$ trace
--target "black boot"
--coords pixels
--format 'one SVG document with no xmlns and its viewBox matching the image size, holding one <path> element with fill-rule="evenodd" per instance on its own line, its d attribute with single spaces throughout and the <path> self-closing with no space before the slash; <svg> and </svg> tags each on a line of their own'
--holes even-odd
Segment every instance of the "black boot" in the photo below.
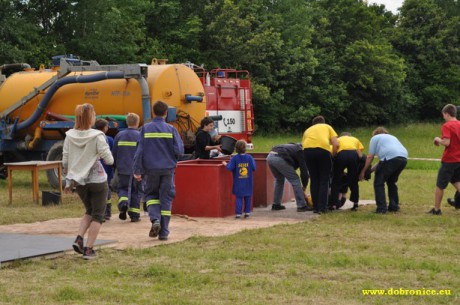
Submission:
<svg viewBox="0 0 460 305">
<path fill-rule="evenodd" d="M 127 213 L 128 207 L 126 206 L 122 206 L 120 210 L 119 217 L 120 220 L 126 220 L 127 218 Z"/>
<path fill-rule="evenodd" d="M 111 203 L 107 204 L 106 203 L 105 216 L 105 220 L 110 220 L 111 218 L 111 213 L 112 215 L 111 211 L 112 205 Z"/>
<path fill-rule="evenodd" d="M 283 205 L 279 204 L 272 204 L 272 210 L 283 210 L 287 208 Z"/>
</svg>

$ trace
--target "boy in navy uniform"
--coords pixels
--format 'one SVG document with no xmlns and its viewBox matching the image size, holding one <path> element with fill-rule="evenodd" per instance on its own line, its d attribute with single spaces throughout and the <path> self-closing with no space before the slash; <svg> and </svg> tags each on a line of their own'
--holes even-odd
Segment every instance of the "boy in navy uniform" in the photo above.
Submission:
<svg viewBox="0 0 460 305">
<path fill-rule="evenodd" d="M 111 186 L 111 182 L 114 176 L 114 170 L 112 165 L 108 165 L 102 160 L 100 160 L 107 175 L 108 190 L 106 206 L 104 218 L 106 220 L 110 220 L 111 216 L 111 207 L 112 209 L 111 195 L 112 191 Z M 97 119 L 95 123 L 95 129 L 99 130 L 106 134 L 109 129 L 108 121 L 104 119 Z M 114 145 L 114 139 L 110 136 L 106 136 L 106 141 L 109 146 L 110 150 L 112 150 Z"/>
<path fill-rule="evenodd" d="M 152 223 L 149 236 L 154 238 L 158 236 L 160 240 L 167 240 L 169 233 L 169 223 L 171 215 L 171 211 L 172 201 L 175 196 L 174 179 L 174 173 L 179 156 L 184 155 L 184 147 L 183 142 L 176 128 L 164 121 L 168 110 L 168 105 L 162 101 L 157 101 L 153 107 L 153 111 L 156 117 L 149 123 L 144 125 L 141 130 L 141 134 L 137 150 L 135 155 L 133 168 L 134 178 L 138 181 L 144 180 L 144 194 L 150 219 Z"/>
<path fill-rule="evenodd" d="M 134 113 L 128 113 L 126 120 L 128 128 L 120 132 L 116 135 L 113 150 L 112 152 L 115 160 L 115 166 L 117 169 L 119 181 L 117 191 L 119 199 L 118 204 L 118 208 L 120 212 L 119 217 L 122 220 L 126 220 L 128 214 L 132 222 L 136 222 L 140 221 L 140 204 L 139 183 L 133 179 L 133 171 L 132 166 L 138 143 L 140 136 L 140 132 L 137 130 L 139 125 L 139 116 Z"/>
</svg>

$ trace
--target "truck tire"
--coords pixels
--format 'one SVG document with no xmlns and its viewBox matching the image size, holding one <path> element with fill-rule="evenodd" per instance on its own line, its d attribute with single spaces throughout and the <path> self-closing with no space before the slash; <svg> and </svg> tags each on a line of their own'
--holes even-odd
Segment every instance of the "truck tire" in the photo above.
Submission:
<svg viewBox="0 0 460 305">
<path fill-rule="evenodd" d="M 60 142 L 56 142 L 50 149 L 47 155 L 46 160 L 49 161 L 62 161 L 63 147 L 63 143 L 61 140 Z M 57 170 L 53 169 L 51 169 L 46 172 L 49 183 L 53 188 L 58 189 L 59 187 L 58 174 Z M 65 185 L 65 177 L 63 173 L 62 175 L 62 182 L 63 188 Z"/>
</svg>

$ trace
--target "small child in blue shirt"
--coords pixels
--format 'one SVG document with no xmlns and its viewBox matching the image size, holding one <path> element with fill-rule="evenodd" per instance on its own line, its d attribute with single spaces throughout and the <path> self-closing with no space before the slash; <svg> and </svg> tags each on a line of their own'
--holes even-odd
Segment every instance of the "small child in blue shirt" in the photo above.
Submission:
<svg viewBox="0 0 460 305">
<path fill-rule="evenodd" d="M 236 197 L 236 219 L 240 219 L 242 215 L 243 203 L 244 200 L 244 216 L 245 218 L 249 217 L 251 209 L 251 201 L 253 193 L 253 173 L 256 169 L 256 165 L 252 156 L 246 154 L 246 143 L 243 139 L 236 142 L 235 147 L 237 154 L 232 157 L 229 163 L 225 162 L 221 163 L 226 166 L 228 170 L 233 173 L 233 185 L 232 192 Z"/>
<path fill-rule="evenodd" d="M 111 186 L 111 182 L 114 176 L 114 169 L 112 165 L 107 165 L 102 159 L 101 162 L 107 175 L 108 190 L 105 214 L 104 216 L 105 220 L 111 220 L 111 209 L 112 205 L 111 196 L 112 190 Z M 106 140 L 109 147 L 112 151 L 114 144 L 114 139 L 106 134 L 109 129 L 109 125 L 107 120 L 103 119 L 97 119 L 95 123 L 95 128 L 105 133 L 106 135 Z"/>
</svg>

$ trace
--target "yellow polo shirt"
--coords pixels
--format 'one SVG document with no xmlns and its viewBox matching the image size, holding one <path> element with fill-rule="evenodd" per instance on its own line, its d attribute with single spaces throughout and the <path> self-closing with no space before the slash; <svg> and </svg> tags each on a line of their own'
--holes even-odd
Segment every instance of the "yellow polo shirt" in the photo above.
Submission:
<svg viewBox="0 0 460 305">
<path fill-rule="evenodd" d="M 338 148 L 338 152 L 345 150 L 358 150 L 362 151 L 364 150 L 364 146 L 363 145 L 357 138 L 350 136 L 342 136 L 338 138 L 339 147 Z"/>
<path fill-rule="evenodd" d="M 302 143 L 303 148 L 321 148 L 330 152 L 332 152 L 330 140 L 334 137 L 337 137 L 337 133 L 334 130 L 330 125 L 323 123 L 319 123 L 321 124 L 316 124 L 307 129 L 303 134 Z"/>
</svg>

